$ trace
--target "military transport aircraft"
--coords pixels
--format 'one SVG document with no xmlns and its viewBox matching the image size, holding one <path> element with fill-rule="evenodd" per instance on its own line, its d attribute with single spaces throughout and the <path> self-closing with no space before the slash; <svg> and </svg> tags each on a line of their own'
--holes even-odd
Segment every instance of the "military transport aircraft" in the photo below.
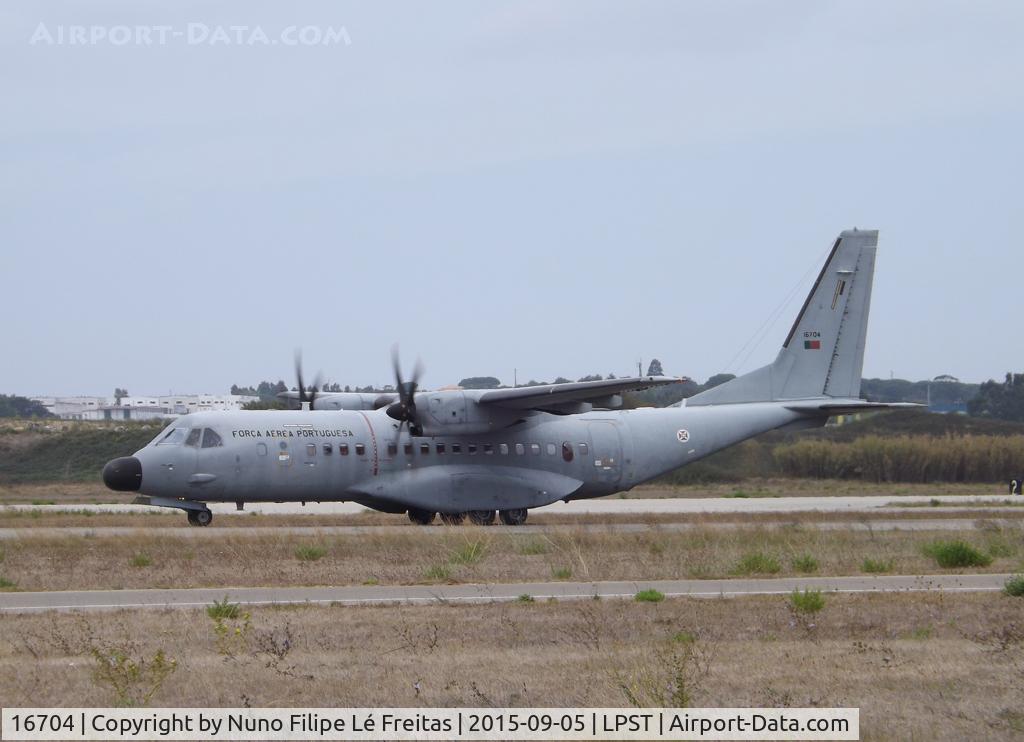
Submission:
<svg viewBox="0 0 1024 742">
<path fill-rule="evenodd" d="M 799 429 L 823 426 L 831 415 L 911 405 L 869 403 L 859 395 L 878 231 L 842 231 L 774 362 L 667 408 L 620 409 L 622 392 L 680 381 L 669 377 L 641 377 L 490 390 L 418 391 L 419 366 L 406 382 L 395 354 L 396 393 L 381 395 L 307 393 L 299 377 L 300 410 L 203 412 L 180 417 L 135 455 L 109 461 L 102 478 L 112 490 L 140 492 L 135 502 L 185 510 L 192 525 L 206 526 L 213 520 L 207 502 L 291 502 L 353 501 L 378 511 L 407 514 L 411 521 L 426 525 L 438 514 L 450 525 L 469 519 L 481 525 L 493 523 L 496 513 L 507 526 L 525 523 L 528 510 L 562 500 L 598 497 L 622 491 L 771 429 Z"/>
</svg>

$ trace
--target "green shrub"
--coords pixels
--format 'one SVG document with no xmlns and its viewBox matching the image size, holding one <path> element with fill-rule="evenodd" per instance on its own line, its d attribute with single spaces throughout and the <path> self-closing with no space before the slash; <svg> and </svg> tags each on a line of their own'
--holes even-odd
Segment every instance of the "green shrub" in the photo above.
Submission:
<svg viewBox="0 0 1024 742">
<path fill-rule="evenodd" d="M 935 559 L 939 566 L 944 568 L 981 567 L 987 566 L 992 562 L 992 558 L 964 541 L 956 540 L 952 541 L 937 541 L 925 546 L 924 554 Z"/>
<path fill-rule="evenodd" d="M 516 600 L 521 603 L 534 603 L 535 599 L 530 595 L 525 593 L 518 596 Z"/>
<path fill-rule="evenodd" d="M 519 554 L 528 556 L 533 555 L 539 555 L 547 553 L 548 547 L 546 543 L 539 539 L 531 539 L 520 542 L 518 550 Z"/>
<path fill-rule="evenodd" d="M 894 569 L 894 564 L 892 560 L 877 560 L 866 558 L 862 561 L 861 571 L 867 573 L 885 573 L 890 572 Z"/>
<path fill-rule="evenodd" d="M 220 619 L 235 619 L 239 617 L 241 613 L 239 604 L 235 603 L 230 603 L 227 595 L 222 601 L 215 601 L 209 606 L 207 606 L 206 611 L 209 617 L 215 620 Z"/>
<path fill-rule="evenodd" d="M 792 566 L 794 570 L 803 573 L 810 573 L 818 571 L 819 567 L 818 561 L 811 554 L 796 555 L 792 560 Z"/>
<path fill-rule="evenodd" d="M 665 595 L 656 589 L 648 589 L 637 592 L 634 597 L 635 601 L 640 602 L 660 602 L 665 599 Z"/>
<path fill-rule="evenodd" d="M 139 568 L 151 566 L 152 560 L 150 556 L 144 552 L 140 552 L 132 557 L 130 561 L 131 566 L 134 567 Z"/>
<path fill-rule="evenodd" d="M 563 580 L 572 578 L 572 569 L 568 567 L 552 567 L 552 576 L 556 579 Z"/>
<path fill-rule="evenodd" d="M 0 576 L 0 590 L 10 590 L 16 587 L 16 583 L 4 577 Z"/>
<path fill-rule="evenodd" d="M 1004 588 L 1005 594 L 1016 597 L 1024 597 L 1024 574 L 1013 576 L 1007 580 Z"/>
<path fill-rule="evenodd" d="M 684 631 L 675 633 L 671 638 L 672 642 L 686 644 L 695 642 L 697 638 L 693 633 Z"/>
<path fill-rule="evenodd" d="M 817 613 L 823 609 L 825 605 L 825 598 L 820 590 L 794 590 L 790 596 L 790 604 L 794 611 L 803 614 L 813 614 Z"/>
<path fill-rule="evenodd" d="M 450 556 L 450 561 L 455 564 L 459 564 L 470 565 L 475 564 L 482 560 L 486 552 L 486 544 L 481 540 L 472 540 L 467 542 L 452 552 Z"/>
<path fill-rule="evenodd" d="M 738 563 L 734 571 L 738 574 L 775 574 L 781 571 L 781 565 L 777 559 L 769 555 L 759 552 L 755 552 L 744 555 Z"/>
<path fill-rule="evenodd" d="M 327 552 L 325 547 L 317 545 L 299 545 L 295 551 L 295 557 L 301 561 L 316 561 L 322 558 Z"/>
<path fill-rule="evenodd" d="M 445 581 L 449 580 L 451 576 L 451 568 L 446 564 L 435 564 L 428 568 L 425 573 L 425 577 L 430 580 Z"/>
</svg>

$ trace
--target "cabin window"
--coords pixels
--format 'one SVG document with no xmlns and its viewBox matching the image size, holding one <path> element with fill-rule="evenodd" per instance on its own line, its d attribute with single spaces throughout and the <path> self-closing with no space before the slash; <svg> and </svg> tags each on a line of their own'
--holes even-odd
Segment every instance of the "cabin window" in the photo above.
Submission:
<svg viewBox="0 0 1024 742">
<path fill-rule="evenodd" d="M 562 457 L 565 462 L 572 462 L 574 457 L 574 452 L 571 443 L 567 442 L 562 442 Z"/>
<path fill-rule="evenodd" d="M 387 452 L 389 456 L 396 456 L 398 448 L 396 442 L 389 442 L 387 445 Z"/>
<path fill-rule="evenodd" d="M 441 455 L 445 454 L 445 449 L 446 447 L 444 443 L 437 443 L 436 446 L 436 450 L 437 454 Z"/>
<path fill-rule="evenodd" d="M 508 455 L 509 451 L 509 447 L 507 443 L 503 443 L 499 445 L 499 450 L 500 454 L 504 455 Z"/>
<path fill-rule="evenodd" d="M 339 455 L 346 456 L 349 454 L 349 447 L 347 443 L 338 443 L 338 451 Z"/>
<path fill-rule="evenodd" d="M 189 433 L 185 441 L 185 445 L 194 447 L 198 447 L 200 443 L 200 438 L 202 430 L 198 428 L 193 428 Z"/>
<path fill-rule="evenodd" d="M 315 457 L 317 448 L 316 444 L 312 443 L 308 443 L 306 446 L 306 453 L 307 457 Z"/>
<path fill-rule="evenodd" d="M 461 443 L 451 443 L 451 454 L 461 454 Z"/>
<path fill-rule="evenodd" d="M 404 454 L 410 457 L 413 453 L 413 444 L 410 442 L 406 442 L 404 445 Z"/>
<path fill-rule="evenodd" d="M 483 453 L 489 455 L 494 454 L 494 448 L 492 444 L 483 444 Z"/>
<path fill-rule="evenodd" d="M 525 452 L 525 448 L 524 444 L 520 443 L 515 443 L 515 451 L 517 455 L 523 455 Z"/>
<path fill-rule="evenodd" d="M 422 443 L 420 446 L 420 451 L 421 455 L 428 455 L 430 452 L 430 445 L 427 443 Z"/>
<path fill-rule="evenodd" d="M 355 454 L 361 456 L 365 455 L 365 445 L 361 443 L 357 443 L 355 446 Z"/>
<path fill-rule="evenodd" d="M 204 430 L 202 442 L 202 448 L 220 447 L 224 445 L 220 435 L 216 433 L 213 429 L 208 428 Z"/>
<path fill-rule="evenodd" d="M 587 456 L 589 453 L 589 448 L 587 443 L 583 442 L 578 444 L 580 456 Z"/>
<path fill-rule="evenodd" d="M 331 455 L 333 452 L 333 447 L 332 443 L 328 442 L 323 444 L 323 451 L 324 455 Z"/>
<path fill-rule="evenodd" d="M 173 428 L 164 435 L 157 445 L 177 445 L 181 444 L 185 437 L 185 428 Z"/>
<path fill-rule="evenodd" d="M 476 444 L 467 444 L 467 453 L 471 455 L 476 454 L 477 450 L 477 448 Z"/>
<path fill-rule="evenodd" d="M 539 444 L 535 443 L 531 443 L 530 446 L 531 453 L 538 456 L 541 452 L 541 448 Z"/>
<path fill-rule="evenodd" d="M 546 451 L 548 455 L 555 455 L 556 451 L 556 446 L 552 443 L 546 443 Z"/>
</svg>

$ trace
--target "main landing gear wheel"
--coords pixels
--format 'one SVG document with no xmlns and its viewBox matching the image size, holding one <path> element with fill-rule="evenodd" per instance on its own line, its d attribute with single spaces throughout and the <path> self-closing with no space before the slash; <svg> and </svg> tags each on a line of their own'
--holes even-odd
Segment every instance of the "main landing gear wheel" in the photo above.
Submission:
<svg viewBox="0 0 1024 742">
<path fill-rule="evenodd" d="M 209 525 L 212 521 L 212 511 L 208 510 L 188 511 L 187 516 L 189 524 L 193 526 L 200 526 L 204 527 Z"/>
<path fill-rule="evenodd" d="M 434 512 L 422 510 L 414 508 L 410 508 L 408 511 L 409 520 L 414 523 L 420 525 L 428 525 L 433 522 L 435 516 Z"/>
<path fill-rule="evenodd" d="M 467 512 L 471 522 L 476 525 L 485 526 L 493 524 L 496 517 L 496 512 L 493 510 L 472 510 Z"/>
<path fill-rule="evenodd" d="M 526 522 L 528 512 L 526 508 L 518 509 L 503 510 L 499 511 L 499 516 L 502 523 L 506 525 L 515 526 L 521 525 Z"/>
<path fill-rule="evenodd" d="M 460 512 L 458 513 L 441 513 L 441 520 L 447 525 L 459 525 L 465 520 L 466 513 Z"/>
</svg>

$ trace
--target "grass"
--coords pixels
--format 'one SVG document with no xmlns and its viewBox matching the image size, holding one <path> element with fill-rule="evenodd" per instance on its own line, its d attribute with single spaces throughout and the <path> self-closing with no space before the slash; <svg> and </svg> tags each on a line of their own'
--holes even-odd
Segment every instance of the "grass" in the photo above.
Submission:
<svg viewBox="0 0 1024 742">
<path fill-rule="evenodd" d="M 540 555 L 548 553 L 548 546 L 543 540 L 536 538 L 531 538 L 520 542 L 517 550 L 519 554 L 527 556 Z"/>
<path fill-rule="evenodd" d="M 1007 595 L 1015 597 L 1024 597 L 1024 574 L 1016 575 L 1007 580 L 1004 590 Z"/>
<path fill-rule="evenodd" d="M 874 574 L 880 574 L 892 572 L 894 567 L 893 560 L 883 560 L 879 559 L 865 558 L 861 565 L 861 571 L 865 573 Z"/>
<path fill-rule="evenodd" d="M 796 613 L 811 615 L 820 612 L 825 606 L 825 598 L 820 590 L 794 590 L 791 594 L 789 600 L 791 606 Z"/>
<path fill-rule="evenodd" d="M 447 581 L 451 579 L 451 568 L 446 564 L 433 564 L 424 573 L 424 577 L 430 581 Z"/>
<path fill-rule="evenodd" d="M 774 557 L 761 552 L 754 552 L 743 555 L 733 570 L 735 574 L 741 575 L 760 574 L 777 574 L 782 570 L 780 562 Z"/>
<path fill-rule="evenodd" d="M 314 562 L 319 560 L 326 555 L 327 551 L 325 547 L 318 545 L 301 545 L 295 548 L 294 554 L 296 559 L 305 562 Z"/>
<path fill-rule="evenodd" d="M 592 581 L 647 579 L 703 579 L 736 576 L 859 575 L 865 558 L 892 563 L 892 574 L 926 574 L 944 571 L 925 548 L 951 534 L 942 531 L 822 530 L 811 528 L 763 527 L 757 522 L 728 529 L 695 523 L 693 529 L 626 532 L 565 527 L 545 532 L 546 556 L 522 555 L 522 536 L 485 536 L 481 547 L 452 534 L 450 529 L 399 528 L 362 531 L 323 541 L 306 541 L 326 547 L 329 554 L 313 562 L 297 559 L 295 538 L 272 528 L 206 530 L 200 537 L 186 526 L 125 534 L 93 532 L 91 536 L 25 529 L 18 537 L 1 542 L 5 551 L 1 572 L 16 579 L 21 590 L 129 589 L 187 587 L 322 585 L 357 585 L 371 576 L 383 584 L 410 584 L 465 577 L 471 568 L 473 582 L 526 582 L 577 578 Z M 1024 526 L 1008 521 L 997 534 L 980 531 L 962 536 L 982 550 L 990 538 L 1005 540 L 1016 553 L 1011 557 L 994 557 L 988 566 L 964 568 L 972 571 L 1019 572 Z M 131 567 L 132 559 L 141 552 L 152 560 L 145 569 Z M 448 571 L 424 574 L 433 564 Z"/>
<path fill-rule="evenodd" d="M 146 552 L 140 552 L 132 556 L 130 563 L 131 566 L 137 568 L 142 568 L 152 566 L 152 559 Z"/>
<path fill-rule="evenodd" d="M 638 602 L 648 602 L 657 603 L 665 600 L 665 595 L 661 592 L 655 589 L 648 589 L 646 590 L 639 591 L 634 595 L 634 600 Z"/>
<path fill-rule="evenodd" d="M 693 706 L 859 706 L 862 739 L 1014 739 L 1012 726 L 1020 716 L 1019 647 L 999 651 L 982 642 L 987 635 L 1020 619 L 1020 602 L 994 593 L 946 594 L 827 595 L 827 607 L 815 616 L 814 633 L 794 630 L 792 611 L 779 595 L 715 600 L 669 598 L 656 610 L 640 610 L 631 601 L 537 602 L 528 606 L 489 604 L 252 608 L 251 641 L 228 660 L 219 651 L 209 618 L 200 610 L 153 611 L 129 610 L 113 613 L 4 615 L 0 653 L 0 696 L 8 706 L 110 706 L 110 687 L 96 682 L 90 646 L 131 646 L 131 658 L 152 658 L 163 647 L 180 665 L 154 693 L 148 705 L 158 707 L 321 705 L 325 699 L 343 699 L 345 706 L 502 707 L 528 706 L 621 707 L 624 695 L 612 677 L 660 667 L 658 660 L 693 643 L 713 654 L 711 669 L 692 696 Z M 912 630 L 928 623 L 935 626 L 928 642 L 909 638 Z"/>
<path fill-rule="evenodd" d="M 241 615 L 240 604 L 230 602 L 226 595 L 222 601 L 213 600 L 215 601 L 205 609 L 208 616 L 212 619 L 236 619 Z"/>
<path fill-rule="evenodd" d="M 473 565 L 479 563 L 484 557 L 487 551 L 487 547 L 484 541 L 479 539 L 470 540 L 453 550 L 449 556 L 449 560 L 452 564 L 461 565 Z"/>
<path fill-rule="evenodd" d="M 524 593 L 519 595 L 516 600 L 517 602 L 522 603 L 534 603 L 535 599 L 529 594 Z"/>
<path fill-rule="evenodd" d="M 805 574 L 817 572 L 820 566 L 818 560 L 809 554 L 803 554 L 794 557 L 791 561 L 792 567 L 794 571 Z"/>
<path fill-rule="evenodd" d="M 932 557 L 941 568 L 987 567 L 993 561 L 992 557 L 982 552 L 973 546 L 962 540 L 954 540 L 950 541 L 938 540 L 924 546 L 923 550 L 926 555 Z"/>
<path fill-rule="evenodd" d="M 16 588 L 16 583 L 0 575 L 0 590 L 11 590 Z"/>
</svg>

